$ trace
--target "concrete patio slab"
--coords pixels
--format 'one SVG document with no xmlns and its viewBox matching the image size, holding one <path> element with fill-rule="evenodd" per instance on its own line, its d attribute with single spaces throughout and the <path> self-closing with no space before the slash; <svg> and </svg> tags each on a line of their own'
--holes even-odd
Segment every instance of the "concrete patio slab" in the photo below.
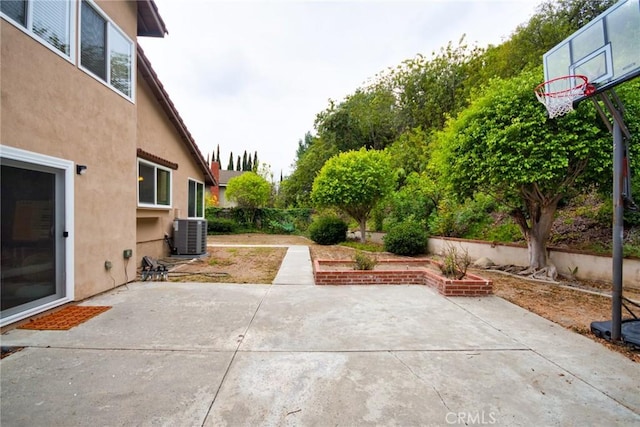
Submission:
<svg viewBox="0 0 640 427">
<path fill-rule="evenodd" d="M 206 426 L 294 425 L 394 425 L 400 426 L 464 424 L 511 425 L 632 425 L 639 421 L 636 414 L 532 351 L 397 352 L 239 353 L 206 422 Z"/>
<path fill-rule="evenodd" d="M 284 353 L 253 352 L 238 354 L 229 375 L 229 380 L 225 382 L 204 426 L 321 426 L 394 425 L 403 426 L 444 424 L 447 410 L 438 397 L 437 391 L 427 382 L 419 379 L 400 361 L 391 352 L 355 353 L 308 353 Z"/>
<path fill-rule="evenodd" d="M 274 287 L 264 301 L 241 347 L 242 350 L 261 351 L 354 351 L 486 349 L 521 349 L 525 347 L 486 322 L 478 322 L 475 317 L 439 295 L 433 290 L 424 286 L 319 286 L 303 290 L 300 286 Z"/>
<path fill-rule="evenodd" d="M 11 330 L 1 336 L 3 346 L 26 346 L 0 362 L 0 425 L 52 425 L 69 426 L 100 425 L 242 426 L 311 425 L 606 425 L 631 426 L 640 425 L 640 367 L 623 356 L 496 297 L 474 298 L 446 298 L 423 286 L 285 286 L 147 282 L 128 285 L 83 302 L 88 305 L 113 305 L 112 309 L 68 331 Z"/>
<path fill-rule="evenodd" d="M 463 298 L 451 298 L 450 300 L 479 319 L 497 325 L 506 334 L 521 342 L 537 354 L 541 355 L 597 389 L 605 390 L 607 395 L 640 414 L 640 366 L 617 353 L 609 350 L 588 338 L 568 330 L 548 320 L 499 298 L 490 298 L 474 301 Z M 495 313 L 504 313 L 498 319 Z"/>
<path fill-rule="evenodd" d="M 197 283 L 141 282 L 122 287 L 90 299 L 83 305 L 102 305 L 113 306 L 110 310 L 64 333 L 57 331 L 38 331 L 17 329 L 2 337 L 3 345 L 108 349 L 113 348 L 120 349 L 215 350 L 220 351 L 235 350 L 259 304 L 270 289 L 269 285 L 246 286 L 233 284 Z"/>
<path fill-rule="evenodd" d="M 234 352 L 213 352 L 104 350 L 68 348 L 28 348 L 2 360 L 2 396 L 0 425 L 5 426 L 118 426 L 141 425 L 193 426 L 202 424 Z"/>
</svg>

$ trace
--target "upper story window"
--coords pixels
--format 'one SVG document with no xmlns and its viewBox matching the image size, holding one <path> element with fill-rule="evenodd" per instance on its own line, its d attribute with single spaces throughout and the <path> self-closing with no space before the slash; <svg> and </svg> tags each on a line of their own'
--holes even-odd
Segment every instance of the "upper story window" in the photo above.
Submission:
<svg viewBox="0 0 640 427">
<path fill-rule="evenodd" d="M 74 12 L 73 1 L 67 0 L 1 0 L 0 7 L 3 17 L 7 18 L 12 22 L 39 41 L 56 52 L 70 59 L 73 58 L 72 42 L 74 37 Z"/>
<path fill-rule="evenodd" d="M 80 54 L 80 66 L 128 98 L 132 98 L 133 78 L 133 43 L 106 15 L 90 2 L 83 0 L 81 5 Z"/>
<path fill-rule="evenodd" d="M 144 207 L 159 207 L 166 208 L 171 207 L 172 177 L 171 170 L 156 164 L 138 159 L 138 205 Z"/>
<path fill-rule="evenodd" d="M 204 183 L 189 179 L 188 182 L 188 218 L 204 218 Z"/>
</svg>

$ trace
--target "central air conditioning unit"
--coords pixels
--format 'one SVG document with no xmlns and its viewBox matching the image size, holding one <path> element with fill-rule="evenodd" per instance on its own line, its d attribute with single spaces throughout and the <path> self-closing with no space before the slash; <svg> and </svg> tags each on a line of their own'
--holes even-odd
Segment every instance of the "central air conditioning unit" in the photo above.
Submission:
<svg viewBox="0 0 640 427">
<path fill-rule="evenodd" d="M 206 253 L 207 239 L 207 221 L 204 219 L 176 219 L 173 224 L 174 236 L 174 242 L 175 250 L 178 255 L 201 255 Z"/>
</svg>

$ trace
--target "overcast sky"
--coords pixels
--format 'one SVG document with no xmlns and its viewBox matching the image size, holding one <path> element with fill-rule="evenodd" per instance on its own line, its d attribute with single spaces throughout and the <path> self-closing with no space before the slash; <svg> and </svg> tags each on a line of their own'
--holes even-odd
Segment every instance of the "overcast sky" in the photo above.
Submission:
<svg viewBox="0 0 640 427">
<path fill-rule="evenodd" d="M 516 27 L 530 18 L 540 0 L 424 0 L 408 2 L 394 1 L 272 1 L 154 0 L 169 32 L 163 39 L 141 38 L 140 42 L 164 86 L 205 157 L 220 147 L 222 169 L 226 168 L 231 151 L 235 159 L 246 150 L 250 153 L 258 152 L 259 162 L 269 164 L 276 179 L 291 172 L 298 141 L 308 131 L 315 133 L 313 126 L 315 115 L 327 107 L 329 99 L 340 101 L 378 73 L 420 53 L 428 57 L 452 40 L 455 45 L 464 33 L 467 41 L 482 46 L 498 44 L 510 35 Z"/>
</svg>

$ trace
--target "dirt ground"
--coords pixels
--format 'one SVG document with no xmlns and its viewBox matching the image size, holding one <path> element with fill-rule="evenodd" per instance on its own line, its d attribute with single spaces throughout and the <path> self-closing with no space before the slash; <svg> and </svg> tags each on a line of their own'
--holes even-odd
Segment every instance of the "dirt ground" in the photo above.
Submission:
<svg viewBox="0 0 640 427">
<path fill-rule="evenodd" d="M 611 299 L 605 296 L 584 292 L 610 293 L 611 283 L 588 281 L 562 281 L 558 284 L 545 283 L 495 272 L 480 270 L 470 270 L 476 274 L 494 281 L 494 294 L 567 328 L 584 335 L 614 350 L 624 354 L 633 361 L 640 362 L 640 352 L 616 345 L 595 337 L 590 331 L 590 322 L 611 319 Z M 203 259 L 172 261 L 170 280 L 181 281 L 190 281 L 269 284 L 273 281 L 286 252 L 285 247 L 209 247 L 209 256 Z M 209 244 L 234 245 L 309 245 L 312 259 L 352 259 L 355 249 L 342 246 L 320 246 L 303 237 L 295 236 L 251 234 L 209 236 Z M 632 300 L 640 301 L 640 291 L 626 288 L 624 295 Z M 398 259 L 404 258 L 388 253 L 369 253 L 371 257 Z"/>
</svg>

